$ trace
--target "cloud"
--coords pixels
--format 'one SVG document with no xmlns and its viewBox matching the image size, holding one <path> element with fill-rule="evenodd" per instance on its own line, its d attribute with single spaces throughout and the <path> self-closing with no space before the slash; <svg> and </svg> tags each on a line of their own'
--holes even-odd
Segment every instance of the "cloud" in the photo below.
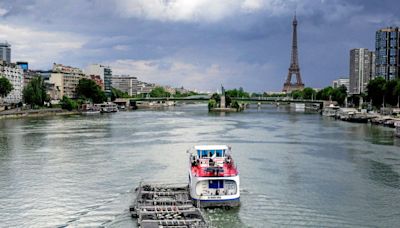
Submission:
<svg viewBox="0 0 400 228">
<path fill-rule="evenodd" d="M 0 7 L 0 17 L 1 17 L 7 14 L 8 12 L 9 11 L 5 9 Z"/>
<path fill-rule="evenodd" d="M 256 11 L 262 9 L 264 4 L 269 1 L 257 0 L 193 0 L 139 0 L 135 1 L 125 0 L 115 2 L 122 16 L 129 17 L 134 17 L 145 18 L 153 20 L 168 21 L 204 21 L 213 22 L 218 21 L 226 17 L 232 16 L 236 12 L 243 12 Z"/>
<path fill-rule="evenodd" d="M 280 83 L 281 79 L 274 77 L 276 68 L 269 64 L 258 64 L 238 63 L 234 66 L 229 65 L 229 63 L 224 63 L 218 64 L 214 63 L 205 65 L 187 62 L 182 60 L 170 59 L 144 60 L 121 59 L 115 61 L 103 63 L 111 66 L 114 74 L 127 74 L 135 76 L 140 80 L 164 85 L 168 85 L 178 87 L 183 86 L 187 88 L 194 88 L 204 90 L 211 90 L 215 91 L 223 84 L 230 88 L 244 86 L 248 83 L 257 83 L 263 85 L 265 89 L 272 89 L 275 83 Z M 259 74 L 260 68 L 264 74 Z"/>
<path fill-rule="evenodd" d="M 54 32 L 35 30 L 24 27 L 18 27 L 0 24 L 0 40 L 7 40 L 12 46 L 12 57 L 13 61 L 23 60 L 40 67 L 48 66 L 50 63 L 44 65 L 44 63 L 51 61 L 53 62 L 61 60 L 69 52 L 81 49 L 81 48 L 85 42 L 86 38 L 80 35 L 61 32 Z"/>
</svg>

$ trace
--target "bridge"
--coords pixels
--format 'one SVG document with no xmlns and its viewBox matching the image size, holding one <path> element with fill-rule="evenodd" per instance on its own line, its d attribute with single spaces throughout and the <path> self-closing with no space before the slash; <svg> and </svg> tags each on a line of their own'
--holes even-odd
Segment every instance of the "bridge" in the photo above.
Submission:
<svg viewBox="0 0 400 228">
<path fill-rule="evenodd" d="M 279 103 L 286 104 L 293 103 L 316 104 L 320 105 L 321 108 L 326 101 L 320 100 L 312 100 L 298 99 L 294 99 L 287 97 L 257 97 L 243 98 L 231 97 L 232 100 L 235 100 L 239 102 L 248 103 Z M 181 97 L 159 97 L 137 98 L 133 98 L 129 100 L 132 102 L 136 102 L 145 101 L 152 102 L 150 101 L 158 102 L 167 101 L 186 102 L 184 101 L 191 102 L 208 102 L 211 97 L 211 95 L 195 95 L 197 96 Z"/>
</svg>

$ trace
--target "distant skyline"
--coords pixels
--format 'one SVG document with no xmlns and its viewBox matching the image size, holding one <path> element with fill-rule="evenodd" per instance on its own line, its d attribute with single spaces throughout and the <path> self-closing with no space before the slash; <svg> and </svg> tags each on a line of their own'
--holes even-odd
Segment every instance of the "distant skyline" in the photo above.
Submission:
<svg viewBox="0 0 400 228">
<path fill-rule="evenodd" d="M 295 11 L 297 12 L 298 26 L 299 57 L 302 79 L 307 87 L 319 88 L 331 85 L 332 80 L 349 75 L 349 53 L 351 48 L 367 48 L 374 51 L 375 33 L 380 28 L 392 26 L 400 26 L 400 4 L 395 0 L 300 0 L 279 1 L 275 0 L 139 0 L 89 0 L 83 1 L 18 0 L 12 1 L 0 0 L 0 42 L 7 41 L 12 45 L 12 61 L 28 61 L 32 69 L 50 69 L 54 62 L 83 68 L 92 63 L 99 63 L 111 66 L 114 74 L 129 74 L 142 80 L 170 86 L 215 91 L 223 84 L 226 89 L 242 87 L 248 91 L 280 91 L 287 75 L 290 59 L 291 37 L 291 23 Z"/>
</svg>

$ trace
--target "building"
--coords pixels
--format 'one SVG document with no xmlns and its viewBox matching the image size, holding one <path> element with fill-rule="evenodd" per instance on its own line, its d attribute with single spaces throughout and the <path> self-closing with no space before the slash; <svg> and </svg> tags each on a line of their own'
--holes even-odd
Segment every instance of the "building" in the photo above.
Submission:
<svg viewBox="0 0 400 228">
<path fill-rule="evenodd" d="M 332 83 L 332 87 L 334 88 L 338 88 L 342 86 L 343 84 L 346 88 L 348 92 L 349 90 L 349 78 L 340 78 L 338 79 L 333 81 Z"/>
<path fill-rule="evenodd" d="M 76 90 L 76 86 L 78 85 L 80 79 L 87 78 L 86 76 L 81 69 L 77 68 L 54 63 L 51 75 L 49 81 L 50 84 L 54 84 L 54 89 L 58 91 L 59 91 L 59 98 L 62 98 L 64 96 L 71 98 L 77 98 Z"/>
<path fill-rule="evenodd" d="M 357 48 L 350 51 L 350 63 L 349 94 L 360 94 L 366 92 L 366 87 L 368 83 L 374 76 L 374 60 L 375 56 L 374 52 L 372 52 L 365 48 Z"/>
<path fill-rule="evenodd" d="M 400 38 L 399 40 L 400 34 L 399 27 L 390 27 L 381 29 L 376 32 L 375 47 L 375 53 L 376 57 L 375 64 L 375 75 L 383 77 L 387 80 L 391 80 L 400 78 Z"/>
<path fill-rule="evenodd" d="M 137 94 L 139 81 L 138 81 L 137 77 L 126 75 L 114 75 L 116 76 L 112 76 L 112 87 L 122 91 L 123 92 L 127 93 L 130 96 L 132 96 Z"/>
<path fill-rule="evenodd" d="M 111 97 L 112 79 L 112 71 L 110 67 L 109 66 L 105 66 L 98 64 L 91 64 L 86 68 L 85 73 L 88 75 L 99 75 L 104 84 L 104 90 L 106 94 L 107 97 Z"/>
<path fill-rule="evenodd" d="M 139 81 L 138 84 L 136 94 L 138 95 L 143 94 L 145 95 L 150 93 L 156 86 L 156 85 L 152 83 L 148 83 Z"/>
<path fill-rule="evenodd" d="M 170 94 L 173 95 L 175 95 L 177 90 L 174 88 L 170 86 L 163 86 L 164 90 Z"/>
<path fill-rule="evenodd" d="M 16 62 L 16 65 L 20 66 L 23 71 L 25 72 L 29 70 L 29 66 L 28 62 L 25 62 L 20 61 Z"/>
<path fill-rule="evenodd" d="M 0 61 L 2 60 L 8 62 L 6 63 L 11 63 L 11 45 L 6 42 L 2 43 L 0 43 Z"/>
<path fill-rule="evenodd" d="M 17 65 L 13 63 L 8 63 L 7 61 L 1 60 L 0 63 L 0 77 L 4 77 L 8 79 L 11 83 L 13 87 L 13 89 L 3 100 L 3 102 L 12 104 L 13 103 L 18 103 L 22 101 L 22 92 L 24 84 L 23 71 L 20 66 Z"/>
<path fill-rule="evenodd" d="M 95 82 L 103 91 L 104 89 L 104 83 L 100 76 L 98 75 L 89 75 L 89 78 Z"/>
</svg>

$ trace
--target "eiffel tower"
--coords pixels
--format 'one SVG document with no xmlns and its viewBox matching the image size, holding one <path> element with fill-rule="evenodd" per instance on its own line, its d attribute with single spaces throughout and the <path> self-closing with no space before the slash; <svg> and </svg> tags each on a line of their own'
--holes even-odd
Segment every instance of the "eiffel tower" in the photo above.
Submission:
<svg viewBox="0 0 400 228">
<path fill-rule="evenodd" d="M 304 85 L 301 78 L 298 57 L 297 35 L 297 22 L 296 15 L 295 15 L 292 23 L 293 27 L 292 47 L 291 54 L 291 61 L 287 78 L 285 83 L 284 84 L 283 88 L 283 92 L 291 92 L 295 90 L 302 90 L 304 89 Z M 291 81 L 292 79 L 292 75 L 296 75 L 296 83 L 292 83 Z"/>
</svg>

